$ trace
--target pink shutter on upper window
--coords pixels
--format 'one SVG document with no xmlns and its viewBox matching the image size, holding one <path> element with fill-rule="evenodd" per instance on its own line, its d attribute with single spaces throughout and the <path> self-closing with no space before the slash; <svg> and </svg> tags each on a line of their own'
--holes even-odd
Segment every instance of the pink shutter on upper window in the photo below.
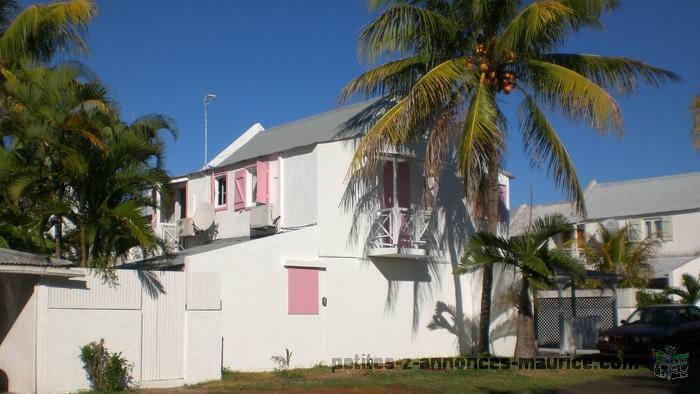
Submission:
<svg viewBox="0 0 700 394">
<path fill-rule="evenodd" d="M 269 162 L 264 162 L 258 161 L 256 165 L 257 183 L 257 189 L 256 202 L 258 203 L 267 204 L 269 201 Z"/>
<path fill-rule="evenodd" d="M 288 267 L 288 314 L 319 314 L 319 270 L 315 268 Z"/>
<path fill-rule="evenodd" d="M 384 198 L 385 208 L 393 207 L 393 166 L 391 161 L 386 161 L 384 164 L 383 174 L 384 192 Z"/>
<path fill-rule="evenodd" d="M 397 195 L 398 203 L 399 207 L 404 208 L 410 208 L 410 175 L 409 166 L 407 162 L 398 163 L 397 174 Z"/>
<path fill-rule="evenodd" d="M 246 184 L 246 170 L 242 169 L 236 171 L 234 175 L 234 209 L 236 210 L 245 208 Z"/>
</svg>

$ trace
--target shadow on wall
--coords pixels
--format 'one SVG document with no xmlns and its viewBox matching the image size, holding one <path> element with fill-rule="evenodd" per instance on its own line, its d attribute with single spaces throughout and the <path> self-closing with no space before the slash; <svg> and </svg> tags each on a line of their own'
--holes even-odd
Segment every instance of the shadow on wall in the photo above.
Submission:
<svg viewBox="0 0 700 394">
<path fill-rule="evenodd" d="M 3 316 L 0 320 L 0 344 L 3 342 L 27 303 L 32 297 L 34 290 L 34 286 L 37 282 L 37 277 L 25 275 L 13 274 L 0 274 L 0 316 Z"/>
<path fill-rule="evenodd" d="M 430 252 L 427 259 L 398 265 L 395 260 L 375 258 L 370 259 L 387 280 L 388 286 L 385 311 L 392 312 L 397 301 L 399 282 L 413 282 L 413 312 L 412 329 L 415 335 L 420 324 L 419 320 L 422 304 L 432 303 L 433 289 L 441 287 L 441 278 L 436 269 L 447 260 L 454 271 L 470 234 L 474 233 L 474 227 L 466 206 L 460 181 L 453 166 L 447 165 L 443 171 L 427 233 L 426 244 Z M 352 217 L 351 227 L 348 235 L 347 244 L 351 249 L 361 247 L 366 257 L 366 250 L 373 227 L 372 214 L 381 208 L 383 197 L 383 191 L 377 179 L 381 172 L 380 163 L 377 168 L 367 169 L 364 177 L 350 177 L 340 203 L 340 208 Z M 453 285 L 455 290 L 454 313 L 461 322 L 465 319 L 463 300 L 462 278 L 458 275 L 452 275 Z M 456 325 L 460 338 L 467 338 L 467 333 L 462 325 Z M 360 117 L 365 116 L 362 112 L 355 121 L 359 125 L 368 120 Z M 356 146 L 356 139 L 348 142 L 353 151 Z"/>
<path fill-rule="evenodd" d="M 0 371 L 0 392 L 5 392 L 9 391 L 9 380 L 7 375 L 1 368 Z"/>
</svg>

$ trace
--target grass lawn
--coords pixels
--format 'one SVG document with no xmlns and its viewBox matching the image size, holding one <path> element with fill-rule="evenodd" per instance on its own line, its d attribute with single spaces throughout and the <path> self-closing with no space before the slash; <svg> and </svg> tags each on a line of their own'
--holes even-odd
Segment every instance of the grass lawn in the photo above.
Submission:
<svg viewBox="0 0 700 394">
<path fill-rule="evenodd" d="M 332 372 L 330 367 L 317 367 L 310 369 L 297 369 L 284 372 L 226 372 L 222 380 L 178 388 L 176 391 L 197 393 L 211 393 L 237 391 L 255 391 L 372 392 L 431 392 L 435 391 L 469 393 L 542 393 L 570 385 L 617 376 L 649 373 L 647 369 L 633 370 L 520 370 L 514 368 L 503 370 L 421 370 L 417 369 L 405 370 L 400 369 L 388 370 L 346 370 L 340 369 Z M 150 392 L 159 390 L 146 390 Z"/>
</svg>

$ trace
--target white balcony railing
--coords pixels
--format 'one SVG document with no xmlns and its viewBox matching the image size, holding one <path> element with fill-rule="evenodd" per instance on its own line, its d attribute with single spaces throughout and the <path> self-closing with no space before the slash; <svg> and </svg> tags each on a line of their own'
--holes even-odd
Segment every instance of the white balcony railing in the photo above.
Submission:
<svg viewBox="0 0 700 394">
<path fill-rule="evenodd" d="M 161 223 L 163 222 L 154 224 L 154 231 L 156 236 L 160 238 L 173 250 L 181 250 L 182 248 L 180 244 L 179 239 L 177 232 L 177 223 Z"/>
<path fill-rule="evenodd" d="M 426 254 L 426 233 L 428 229 L 430 218 L 430 211 L 395 207 L 382 209 L 374 213 L 372 217 L 372 226 L 369 241 L 369 256 L 375 256 L 402 257 L 421 256 Z"/>
</svg>

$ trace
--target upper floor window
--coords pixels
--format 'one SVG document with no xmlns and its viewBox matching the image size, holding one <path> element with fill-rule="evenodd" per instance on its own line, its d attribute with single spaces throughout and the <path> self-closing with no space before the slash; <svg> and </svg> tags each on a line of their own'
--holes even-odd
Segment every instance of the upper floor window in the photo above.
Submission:
<svg viewBox="0 0 700 394">
<path fill-rule="evenodd" d="M 630 235 L 630 239 L 637 241 L 644 239 L 652 239 L 666 241 L 673 241 L 673 221 L 671 216 L 664 216 L 653 218 L 635 219 L 627 220 L 631 230 Z"/>
<path fill-rule="evenodd" d="M 222 209 L 227 207 L 227 187 L 228 189 L 227 180 L 227 173 L 222 173 L 220 174 L 214 174 L 213 187 L 213 204 L 215 208 L 220 208 Z"/>
<path fill-rule="evenodd" d="M 645 237 L 651 239 L 659 239 L 663 238 L 662 221 L 659 217 L 654 219 L 645 219 L 644 221 Z"/>
<path fill-rule="evenodd" d="M 234 209 L 239 210 L 259 204 L 267 204 L 269 201 L 269 162 L 264 162 L 260 161 L 255 164 L 239 170 L 235 171 L 234 176 Z"/>
<path fill-rule="evenodd" d="M 257 166 L 255 167 L 251 167 L 247 168 L 248 175 L 247 178 L 247 183 L 248 181 L 247 188 L 248 192 L 246 198 L 246 206 L 253 206 L 257 201 Z"/>
</svg>

